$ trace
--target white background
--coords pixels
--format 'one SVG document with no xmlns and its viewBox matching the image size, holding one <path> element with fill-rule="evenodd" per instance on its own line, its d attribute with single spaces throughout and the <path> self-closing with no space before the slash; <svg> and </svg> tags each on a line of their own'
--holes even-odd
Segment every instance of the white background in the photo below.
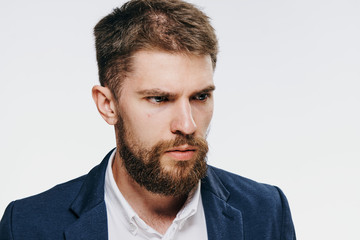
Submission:
<svg viewBox="0 0 360 240">
<path fill-rule="evenodd" d="M 211 164 L 250 178 L 279 186 L 287 195 L 292 211 L 298 239 L 359 239 L 360 213 L 360 126 L 360 1 L 354 0 L 232 0 L 194 0 L 211 18 L 218 35 L 220 46 L 219 60 L 215 75 L 216 91 L 216 103 L 209 141 L 211 149 L 208 160 Z M 59 1 L 39 0 L 13 0 L 0 2 L 0 105 L 0 216 L 10 201 L 38 193 L 60 183 L 86 173 L 99 162 L 115 144 L 113 129 L 104 122 L 98 114 L 91 97 L 91 87 L 97 83 L 97 70 L 92 32 L 93 25 L 115 7 L 121 5 L 122 1 L 66 0 Z"/>
</svg>

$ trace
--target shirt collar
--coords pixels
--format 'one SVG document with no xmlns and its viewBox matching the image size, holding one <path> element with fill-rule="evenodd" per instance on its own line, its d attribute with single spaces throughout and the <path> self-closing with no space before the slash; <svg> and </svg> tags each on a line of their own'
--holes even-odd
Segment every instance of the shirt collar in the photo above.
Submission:
<svg viewBox="0 0 360 240">
<path fill-rule="evenodd" d="M 174 218 L 174 222 L 179 224 L 179 228 L 181 229 L 187 219 L 194 215 L 197 212 L 199 204 L 201 194 L 200 193 L 201 186 L 201 181 L 199 181 L 198 185 L 190 192 L 187 199 L 182 208 L 178 213 L 175 219 Z"/>
<path fill-rule="evenodd" d="M 112 168 L 112 164 L 115 156 L 116 148 L 111 155 L 108 164 L 105 175 L 105 200 L 108 205 L 114 210 L 114 214 L 118 217 L 120 221 L 124 223 L 128 230 L 132 232 L 137 229 L 134 219 L 137 215 L 136 213 L 125 199 L 118 188 L 113 175 Z"/>
</svg>

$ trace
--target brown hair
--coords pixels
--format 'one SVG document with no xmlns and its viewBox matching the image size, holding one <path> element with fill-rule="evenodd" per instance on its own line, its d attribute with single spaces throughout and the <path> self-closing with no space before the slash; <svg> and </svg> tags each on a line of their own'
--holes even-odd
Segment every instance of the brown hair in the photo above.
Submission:
<svg viewBox="0 0 360 240">
<path fill-rule="evenodd" d="M 183 52 L 187 54 L 206 55 L 210 55 L 214 69 L 217 59 L 218 45 L 215 32 L 209 21 L 209 18 L 201 11 L 193 5 L 180 0 L 131 0 L 105 17 L 95 26 L 94 31 L 100 82 L 102 86 L 107 86 L 117 99 L 122 80 L 126 77 L 126 73 L 131 71 L 131 57 L 136 51 L 156 49 L 172 52 Z"/>
</svg>

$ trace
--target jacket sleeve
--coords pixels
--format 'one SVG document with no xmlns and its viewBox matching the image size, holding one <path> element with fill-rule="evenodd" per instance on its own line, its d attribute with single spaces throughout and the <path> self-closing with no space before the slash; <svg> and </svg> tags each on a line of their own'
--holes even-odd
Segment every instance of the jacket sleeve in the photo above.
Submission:
<svg viewBox="0 0 360 240">
<path fill-rule="evenodd" d="M 12 214 L 14 203 L 15 202 L 11 202 L 6 209 L 2 218 L 0 222 L 0 239 L 3 240 L 13 240 L 12 229 Z"/>
<path fill-rule="evenodd" d="M 281 190 L 280 188 L 276 187 L 279 193 L 281 199 L 282 211 L 282 219 L 281 236 L 281 240 L 296 240 L 296 236 L 294 227 L 288 202 L 285 195 L 284 194 Z"/>
</svg>

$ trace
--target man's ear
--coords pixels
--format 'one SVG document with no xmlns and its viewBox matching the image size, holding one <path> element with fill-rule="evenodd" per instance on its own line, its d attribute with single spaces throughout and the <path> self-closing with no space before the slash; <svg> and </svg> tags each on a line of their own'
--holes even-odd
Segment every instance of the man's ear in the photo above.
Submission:
<svg viewBox="0 0 360 240">
<path fill-rule="evenodd" d="M 92 96 L 95 103 L 100 114 L 105 121 L 110 125 L 115 125 L 117 121 L 117 117 L 115 100 L 110 90 L 106 87 L 105 87 L 97 85 L 92 88 Z"/>
</svg>

